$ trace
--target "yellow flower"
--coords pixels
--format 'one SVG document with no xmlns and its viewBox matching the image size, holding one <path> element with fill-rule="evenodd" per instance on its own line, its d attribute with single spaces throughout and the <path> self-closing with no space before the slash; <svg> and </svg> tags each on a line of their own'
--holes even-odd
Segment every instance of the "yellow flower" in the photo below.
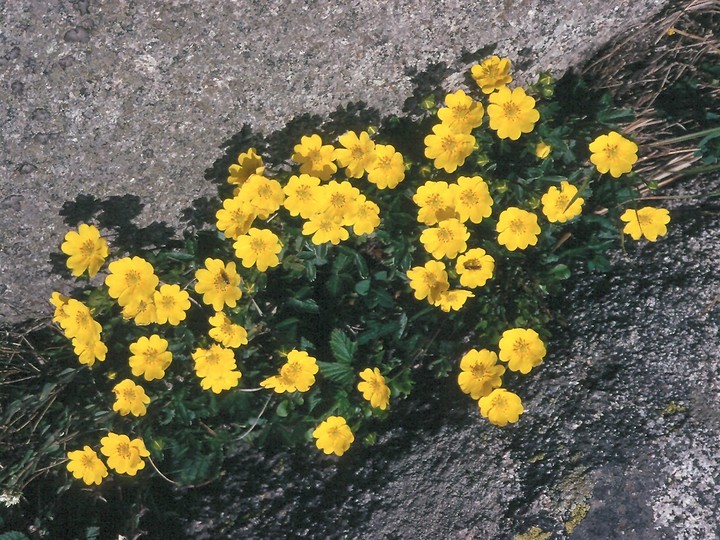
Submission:
<svg viewBox="0 0 720 540">
<path fill-rule="evenodd" d="M 491 129 L 496 130 L 498 137 L 502 139 L 509 138 L 516 141 L 522 133 L 529 133 L 534 129 L 534 125 L 540 118 L 539 112 L 535 109 L 535 100 L 531 96 L 527 96 L 524 89 L 519 87 L 511 90 L 505 87 L 490 95 L 489 99 L 490 103 L 487 108 L 488 115 L 490 119 L 489 125 Z"/>
<path fill-rule="evenodd" d="M 637 161 L 638 146 L 633 142 L 623 137 L 615 131 L 611 131 L 606 135 L 600 135 L 588 146 L 591 153 L 590 161 L 594 164 L 599 172 L 603 174 L 609 172 L 613 178 L 618 178 L 624 173 L 631 172 L 633 164 Z"/>
<path fill-rule="evenodd" d="M 100 333 L 89 333 L 76 336 L 72 339 L 72 343 L 75 353 L 78 357 L 80 363 L 90 366 L 94 365 L 96 360 L 105 361 L 108 350 L 107 346 L 101 341 Z"/>
<path fill-rule="evenodd" d="M 521 400 L 518 395 L 501 388 L 493 390 L 488 396 L 480 398 L 478 403 L 481 414 L 493 424 L 502 427 L 510 423 L 514 423 L 518 421 L 520 416 L 524 411 Z"/>
<path fill-rule="evenodd" d="M 282 248 L 279 238 L 271 230 L 263 229 L 251 228 L 248 233 L 239 237 L 234 243 L 235 255 L 241 260 L 242 264 L 245 268 L 250 268 L 255 265 L 260 272 L 264 272 L 270 267 L 278 266 L 280 261 L 278 255 Z"/>
<path fill-rule="evenodd" d="M 217 228 L 224 233 L 227 238 L 234 239 L 248 231 L 257 216 L 255 207 L 250 203 L 239 197 L 223 200 L 223 208 L 216 212 Z"/>
<path fill-rule="evenodd" d="M 287 362 L 281 367 L 277 376 L 271 376 L 260 383 L 261 387 L 273 389 L 276 393 L 293 392 L 297 391 L 302 392 L 308 391 L 315 381 L 315 375 L 318 371 L 318 367 L 315 358 L 310 356 L 305 351 L 293 350 L 287 354 Z"/>
<path fill-rule="evenodd" d="M 107 468 L 95 451 L 88 446 L 84 446 L 83 450 L 70 451 L 67 454 L 69 461 L 66 466 L 68 471 L 72 473 L 74 478 L 83 480 L 86 485 L 91 485 L 95 484 L 100 485 L 102 481 L 108 474 Z"/>
<path fill-rule="evenodd" d="M 320 245 L 330 241 L 334 246 L 349 238 L 349 232 L 342 226 L 342 218 L 323 213 L 314 216 L 303 225 L 302 234 L 307 236 L 312 235 L 311 239 L 314 244 Z"/>
<path fill-rule="evenodd" d="M 453 131 L 447 126 L 443 124 L 438 124 L 432 127 L 433 134 L 426 136 L 424 140 L 425 146 L 425 157 L 434 160 L 434 166 L 438 169 L 443 169 L 449 173 L 453 172 L 464 163 L 466 158 L 472 153 L 476 141 L 472 135 L 464 133 L 457 133 Z"/>
<path fill-rule="evenodd" d="M 241 372 L 235 369 L 227 369 L 225 370 L 218 370 L 212 371 L 202 378 L 201 379 L 201 387 L 205 390 L 211 390 L 213 393 L 218 394 L 225 390 L 228 390 L 239 385 L 239 380 L 242 376 Z"/>
<path fill-rule="evenodd" d="M 79 277 L 87 270 L 90 277 L 94 277 L 97 273 L 107 257 L 109 253 L 108 245 L 105 239 L 101 237 L 99 231 L 95 226 L 84 224 L 80 224 L 77 231 L 70 231 L 65 235 L 63 244 L 61 246 L 62 252 L 69 256 L 66 265 L 71 271 L 73 276 Z"/>
<path fill-rule="evenodd" d="M 441 181 L 428 181 L 421 185 L 413 196 L 413 201 L 419 206 L 418 217 L 418 221 L 427 225 L 433 225 L 443 220 L 458 217 L 455 211 L 453 193 L 447 182 Z"/>
<path fill-rule="evenodd" d="M 210 317 L 209 322 L 214 327 L 210 329 L 209 334 L 212 339 L 221 343 L 224 347 L 235 348 L 239 347 L 248 343 L 247 332 L 244 327 L 233 323 L 225 313 L 221 312 L 217 312 L 214 316 Z"/>
<path fill-rule="evenodd" d="M 323 187 L 323 201 L 325 205 L 318 208 L 318 212 L 334 218 L 339 218 L 343 225 L 352 225 L 361 199 L 360 191 L 354 187 L 347 181 L 339 182 L 331 181 Z"/>
<path fill-rule="evenodd" d="M 249 178 L 240 188 L 236 195 L 237 198 L 243 202 L 249 203 L 259 218 L 266 219 L 273 213 L 277 211 L 283 203 L 285 196 L 281 186 L 279 182 L 265 177 L 261 175 L 253 174 Z"/>
<path fill-rule="evenodd" d="M 484 286 L 493 275 L 495 263 L 494 258 L 486 253 L 486 251 L 480 248 L 473 248 L 458 257 L 455 268 L 457 273 L 460 277 L 460 284 L 465 287 L 474 288 Z"/>
<path fill-rule="evenodd" d="M 385 382 L 385 380 L 378 368 L 367 368 L 358 374 L 363 381 L 358 383 L 357 388 L 363 394 L 363 398 L 370 402 L 371 406 L 383 410 L 388 408 L 390 396 L 390 389 Z"/>
<path fill-rule="evenodd" d="M 449 186 L 454 198 L 454 208 L 462 222 L 469 220 L 473 223 L 479 223 L 485 218 L 489 217 L 492 212 L 493 201 L 489 193 L 488 187 L 484 180 L 479 176 L 467 177 L 462 176 L 458 178 L 457 183 Z"/>
<path fill-rule="evenodd" d="M 498 239 L 499 244 L 505 246 L 508 250 L 513 251 L 517 249 L 526 249 L 529 245 L 534 246 L 537 242 L 537 236 L 540 234 L 541 230 L 538 224 L 536 215 L 516 207 L 509 207 L 500 214 L 496 229 L 499 234 Z"/>
<path fill-rule="evenodd" d="M 319 135 L 315 134 L 309 136 L 302 136 L 301 143 L 294 146 L 294 153 L 292 156 L 292 160 L 300 164 L 300 172 L 314 176 L 326 181 L 337 171 L 337 166 L 333 163 L 335 148 L 331 145 L 323 145 Z"/>
<path fill-rule="evenodd" d="M 379 214 L 380 210 L 378 205 L 371 201 L 363 200 L 358 205 L 353 224 L 353 231 L 355 235 L 359 236 L 372 233 L 380 223 L 380 218 Z M 363 195 L 360 199 L 364 199 Z"/>
<path fill-rule="evenodd" d="M 142 258 L 136 256 L 131 258 L 127 257 L 111 262 L 108 267 L 109 273 L 104 281 L 108 288 L 109 296 L 116 299 L 121 307 L 125 306 L 133 301 L 151 296 L 159 282 L 152 265 Z"/>
<path fill-rule="evenodd" d="M 145 467 L 145 463 L 142 458 L 151 455 L 140 438 L 130 440 L 127 435 L 119 435 L 109 431 L 108 436 L 101 438 L 101 453 L 108 458 L 107 463 L 110 468 L 121 474 L 127 474 L 131 476 L 135 476 L 137 472 Z"/>
<path fill-rule="evenodd" d="M 537 332 L 531 329 L 516 328 L 504 331 L 499 343 L 499 359 L 507 363 L 510 370 L 526 374 L 541 363 L 546 353 L 546 349 L 544 344 Z"/>
<path fill-rule="evenodd" d="M 656 241 L 658 237 L 667 235 L 667 225 L 670 221 L 669 210 L 662 208 L 645 207 L 637 210 L 633 209 L 627 209 L 620 218 L 623 221 L 627 222 L 623 230 L 624 234 L 629 234 L 634 240 L 638 240 L 643 237 L 652 242 Z"/>
<path fill-rule="evenodd" d="M 239 286 L 241 279 L 236 270 L 236 264 L 232 262 L 226 264 L 221 260 L 217 259 L 207 258 L 205 261 L 205 268 L 197 270 L 195 274 L 197 281 L 194 288 L 196 292 L 203 295 L 203 302 L 208 305 L 212 305 L 216 311 L 222 310 L 224 305 L 232 308 L 237 305 L 237 301 L 243 295 Z"/>
<path fill-rule="evenodd" d="M 448 94 L 445 99 L 447 107 L 439 108 L 437 114 L 442 123 L 452 130 L 458 133 L 465 133 L 469 134 L 473 129 L 481 125 L 484 114 L 483 104 L 475 101 L 462 90 L 459 90 L 454 93 Z"/>
<path fill-rule="evenodd" d="M 64 309 L 70 299 L 70 297 L 65 296 L 60 293 L 56 291 L 51 294 L 50 302 L 55 308 L 52 321 L 62 326 L 61 321 L 67 317 Z"/>
<path fill-rule="evenodd" d="M 81 302 L 75 299 L 69 299 L 63 308 L 63 310 L 65 316 L 59 319 L 59 323 L 63 329 L 66 337 L 71 338 L 88 335 L 99 334 L 102 328 L 100 324 L 94 320 L 89 308 Z"/>
<path fill-rule="evenodd" d="M 146 405 L 150 403 L 150 399 L 146 394 L 143 388 L 129 379 L 125 379 L 114 386 L 113 391 L 116 396 L 116 400 L 113 406 L 113 410 L 124 416 L 131 414 L 137 417 L 145 415 L 147 411 Z"/>
<path fill-rule="evenodd" d="M 554 186 L 550 187 L 548 191 L 541 198 L 543 214 L 547 217 L 548 221 L 553 223 L 556 222 L 563 223 L 577 216 L 582 212 L 583 198 L 577 197 L 578 189 L 564 180 L 561 182 L 560 189 Z"/>
<path fill-rule="evenodd" d="M 312 434 L 316 441 L 316 446 L 326 454 L 334 453 L 338 456 L 342 456 L 348 449 L 354 440 L 354 436 L 348 425 L 343 417 L 335 416 L 330 416 L 315 429 Z"/>
<path fill-rule="evenodd" d="M 434 304 L 438 300 L 441 294 L 449 289 L 448 273 L 447 275 L 445 264 L 439 261 L 428 261 L 423 267 L 414 267 L 407 271 L 407 275 L 410 279 L 410 287 L 413 289 L 415 298 L 419 300 L 427 298 L 429 303 Z"/>
<path fill-rule="evenodd" d="M 239 186 L 245 183 L 250 176 L 254 174 L 262 175 L 264 171 L 263 161 L 261 157 L 257 155 L 255 148 L 249 148 L 246 153 L 241 153 L 238 157 L 237 164 L 232 164 L 228 170 L 230 176 L 227 178 L 228 183 Z"/>
<path fill-rule="evenodd" d="M 405 166 L 402 154 L 396 151 L 392 145 L 385 145 L 377 144 L 374 151 L 376 157 L 372 165 L 368 170 L 368 181 L 376 185 L 379 189 L 394 188 L 405 178 Z"/>
<path fill-rule="evenodd" d="M 232 350 L 216 344 L 212 344 L 208 349 L 197 348 L 191 355 L 194 361 L 194 369 L 197 375 L 202 378 L 214 371 L 223 371 L 235 369 L 236 365 L 235 356 Z"/>
<path fill-rule="evenodd" d="M 362 177 L 364 172 L 371 169 L 376 159 L 375 148 L 374 142 L 370 139 L 369 135 L 366 131 L 361 132 L 359 136 L 353 131 L 349 131 L 339 137 L 338 142 L 343 148 L 336 149 L 334 153 L 334 158 L 340 166 L 346 168 L 345 172 L 348 177 L 353 178 L 358 178 Z"/>
<path fill-rule="evenodd" d="M 472 66 L 471 73 L 474 80 L 485 94 L 489 94 L 505 86 L 511 82 L 512 78 L 509 74 L 511 64 L 509 59 L 501 59 L 495 55 L 485 60 L 481 64 Z"/>
<path fill-rule="evenodd" d="M 145 298 L 138 298 L 132 301 L 123 307 L 122 314 L 123 318 L 128 319 L 133 318 L 136 325 L 142 326 L 157 322 L 157 316 L 156 307 L 152 296 Z"/>
<path fill-rule="evenodd" d="M 535 155 L 539 158 L 543 160 L 547 158 L 550 154 L 552 150 L 552 146 L 549 145 L 542 141 L 536 144 L 535 151 Z"/>
<path fill-rule="evenodd" d="M 320 182 L 320 178 L 306 174 L 302 174 L 299 176 L 295 175 L 291 176 L 286 186 L 283 188 L 286 198 L 283 204 L 292 217 L 299 215 L 304 219 L 308 219 L 321 207 L 326 203 L 322 198 L 324 191 L 319 188 Z"/>
<path fill-rule="evenodd" d="M 236 368 L 237 367 L 233 351 L 217 345 L 213 345 L 208 349 L 198 349 L 191 354 L 194 361 L 194 368 L 197 376 L 201 378 L 201 387 L 206 390 L 209 389 L 214 393 L 218 394 L 223 391 L 237 386 L 242 375 Z"/>
<path fill-rule="evenodd" d="M 445 256 L 451 259 L 457 257 L 458 253 L 464 252 L 467 248 L 466 242 L 470 235 L 465 225 L 455 218 L 441 221 L 438 226 L 423 230 L 420 236 L 420 240 L 423 244 L 425 250 L 432 254 L 433 258 L 440 259 Z"/>
<path fill-rule="evenodd" d="M 497 364 L 498 360 L 497 354 L 486 349 L 479 350 L 471 349 L 462 358 L 460 364 L 461 373 L 458 376 L 458 383 L 462 391 L 476 400 L 488 395 L 496 388 L 502 386 L 502 380 L 501 378 L 505 371 L 505 367 Z"/>
<path fill-rule="evenodd" d="M 137 377 L 142 375 L 146 381 L 163 378 L 166 370 L 172 362 L 172 353 L 167 350 L 168 346 L 168 341 L 154 334 L 148 338 L 143 336 L 129 346 L 132 355 L 129 359 L 129 363 L 133 375 Z"/>
<path fill-rule="evenodd" d="M 438 296 L 437 301 L 432 304 L 440 308 L 445 312 L 456 311 L 461 309 L 464 305 L 467 299 L 475 296 L 472 292 L 460 289 L 444 291 Z"/>
<path fill-rule="evenodd" d="M 160 287 L 160 290 L 154 293 L 153 302 L 156 309 L 156 322 L 160 324 L 168 323 L 171 325 L 177 325 L 186 318 L 186 312 L 190 307 L 189 293 L 185 290 L 181 290 L 178 285 L 171 285 L 165 284 Z"/>
</svg>

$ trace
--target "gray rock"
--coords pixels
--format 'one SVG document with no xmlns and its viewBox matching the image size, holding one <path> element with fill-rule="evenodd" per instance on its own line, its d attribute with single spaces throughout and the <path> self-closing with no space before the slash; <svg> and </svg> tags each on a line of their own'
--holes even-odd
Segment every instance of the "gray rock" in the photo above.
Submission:
<svg viewBox="0 0 720 540">
<path fill-rule="evenodd" d="M 213 190 L 203 180 L 203 172 L 220 154 L 217 146 L 247 123 L 267 133 L 300 113 L 326 114 L 347 102 L 361 100 L 385 113 L 397 113 L 412 89 L 407 71 L 442 61 L 456 68 L 458 75 L 448 80 L 448 88 L 459 85 L 467 65 L 459 61 L 462 51 L 473 52 L 496 43 L 495 51 L 515 60 L 521 79 L 547 69 L 557 74 L 587 58 L 610 38 L 641 24 L 668 3 L 664 0 L 610 1 L 522 1 L 489 0 L 482 2 L 396 0 L 392 2 L 348 1 L 306 2 L 274 0 L 127 2 L 94 1 L 44 2 L 21 0 L 0 3 L 3 34 L 0 44 L 0 140 L 4 146 L 0 169 L 0 193 L 20 202 L 20 210 L 0 214 L 0 276 L 7 288 L 0 301 L 0 322 L 12 322 L 48 313 L 46 300 L 54 288 L 70 288 L 50 272 L 49 254 L 57 250 L 67 229 L 59 215 L 62 203 L 84 193 L 101 197 L 134 193 L 147 202 L 140 220 L 142 225 L 160 219 L 173 221 L 192 200 Z M 39 107 L 48 112 L 40 127 L 32 116 Z M 35 134 L 54 133 L 50 140 Z"/>
</svg>

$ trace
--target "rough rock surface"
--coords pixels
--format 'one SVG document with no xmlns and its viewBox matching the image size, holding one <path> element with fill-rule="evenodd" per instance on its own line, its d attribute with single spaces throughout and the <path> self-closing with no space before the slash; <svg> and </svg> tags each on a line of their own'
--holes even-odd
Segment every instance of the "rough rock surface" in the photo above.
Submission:
<svg viewBox="0 0 720 540">
<path fill-rule="evenodd" d="M 349 101 L 364 100 L 384 113 L 398 113 L 411 88 L 407 69 L 423 69 L 428 63 L 443 61 L 462 70 L 461 53 L 495 45 L 497 52 L 513 58 L 520 72 L 527 75 L 549 69 L 557 74 L 587 58 L 611 37 L 642 23 L 668 3 L 664 0 L 542 0 L 465 2 L 450 0 L 340 1 L 237 0 L 137 2 L 132 0 L 62 0 L 54 3 L 31 0 L 0 1 L 0 138 L 3 148 L 0 175 L 0 324 L 44 314 L 49 293 L 61 283 L 50 274 L 49 253 L 58 249 L 66 229 L 58 215 L 63 203 L 83 193 L 103 197 L 136 193 L 146 202 L 144 221 L 174 220 L 193 199 L 212 190 L 203 180 L 203 171 L 219 154 L 217 146 L 247 122 L 257 130 L 271 131 L 301 112 L 324 114 Z"/>
<path fill-rule="evenodd" d="M 195 504 L 184 498 L 188 535 L 198 540 L 214 538 L 290 538 L 447 539 L 512 538 L 516 540 L 571 539 L 702 540 L 720 537 L 720 491 L 716 488 L 720 472 L 720 304 L 715 304 L 720 288 L 720 204 L 674 204 L 668 237 L 654 243 L 627 241 L 627 254 L 617 253 L 614 270 L 606 274 L 574 274 L 568 294 L 556 302 L 560 317 L 544 363 L 516 388 L 527 408 L 519 423 L 499 430 L 480 418 L 476 405 L 459 391 L 454 380 L 428 381 L 406 402 L 395 405 L 385 433 L 375 447 L 355 446 L 339 460 L 317 458 L 308 447 L 294 456 L 283 452 L 269 457 L 244 450 L 227 465 L 228 475 L 196 495 Z M 709 183 L 685 183 L 683 193 L 710 193 L 720 178 Z"/>
</svg>

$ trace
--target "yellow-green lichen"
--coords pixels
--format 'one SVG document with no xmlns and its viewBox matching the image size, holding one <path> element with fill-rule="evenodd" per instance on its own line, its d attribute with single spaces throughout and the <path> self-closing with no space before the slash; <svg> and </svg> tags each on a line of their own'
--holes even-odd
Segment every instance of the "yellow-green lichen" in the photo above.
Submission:
<svg viewBox="0 0 720 540">
<path fill-rule="evenodd" d="M 546 540 L 552 536 L 552 532 L 548 532 L 544 531 L 538 527 L 534 526 L 529 530 L 525 533 L 516 535 L 513 540 Z"/>
<path fill-rule="evenodd" d="M 576 505 L 572 512 L 570 519 L 564 524 L 566 532 L 570 535 L 580 523 L 586 516 L 589 511 L 589 506 L 585 505 Z"/>
</svg>

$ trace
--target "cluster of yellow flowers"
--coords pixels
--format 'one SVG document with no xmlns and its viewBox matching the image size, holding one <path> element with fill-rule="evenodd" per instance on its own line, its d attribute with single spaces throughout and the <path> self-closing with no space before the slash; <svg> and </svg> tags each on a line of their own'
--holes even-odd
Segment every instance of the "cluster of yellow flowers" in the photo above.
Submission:
<svg viewBox="0 0 720 540">
<path fill-rule="evenodd" d="M 63 295 L 58 292 L 53 292 L 50 301 L 55 308 L 53 320 L 59 324 L 65 336 L 72 341 L 74 351 L 82 364 L 93 365 L 96 360 L 104 361 L 107 353 L 107 346 L 101 341 L 102 326 L 93 317 L 89 308 L 81 302 Z"/>
<path fill-rule="evenodd" d="M 380 208 L 349 180 L 365 179 L 379 190 L 394 189 L 405 179 L 407 161 L 392 145 L 373 142 L 369 131 L 348 131 L 337 138 L 337 145 L 325 144 L 317 133 L 303 136 L 290 157 L 300 170 L 272 179 L 256 149 L 248 148 L 229 168 L 227 181 L 235 189 L 215 214 L 217 227 L 232 243 L 235 256 L 243 268 L 263 273 L 280 265 L 287 249 L 278 235 L 285 229 L 269 223 L 281 211 L 302 221 L 301 233 L 316 245 L 337 244 L 351 237 L 372 234 L 381 223 Z M 223 310 L 234 309 L 248 290 L 235 262 L 208 257 L 195 272 L 193 281 L 186 284 L 162 283 L 150 262 L 136 255 L 110 261 L 104 281 L 108 296 L 116 300 L 124 319 L 139 325 L 181 325 L 191 307 L 190 285 L 212 312 L 207 318 L 212 345 L 192 351 L 193 368 L 202 388 L 218 394 L 238 386 L 243 375 L 237 365 L 234 349 L 247 345 L 251 336 Z M 459 176 L 455 178 L 431 179 L 410 193 L 418 209 L 417 220 L 423 227 L 418 238 L 429 260 L 406 271 L 414 296 L 447 312 L 460 310 L 474 294 L 472 290 L 485 286 L 494 276 L 496 260 L 470 235 L 475 226 L 493 215 L 494 203 L 489 184 L 482 176 Z M 462 90 L 445 95 L 445 106 L 437 109 L 438 122 L 424 140 L 426 157 L 447 175 L 455 172 L 479 147 L 473 132 L 482 126 L 487 113 L 487 125 L 501 139 L 515 140 L 533 131 L 540 117 L 535 100 L 520 87 L 511 88 L 510 61 L 494 56 L 471 68 L 471 74 L 488 103 L 484 104 Z M 501 387 L 504 368 L 493 351 L 472 349 L 461 359 L 460 388 L 478 401 L 481 414 L 498 426 L 517 421 L 524 408 L 518 396 Z M 106 359 L 108 349 L 102 340 L 102 328 L 87 305 L 56 292 L 50 300 L 55 309 L 53 319 L 71 342 L 80 362 L 89 366 Z M 73 276 L 95 277 L 109 255 L 109 246 L 96 227 L 82 223 L 77 230 L 68 232 L 61 247 Z M 149 382 L 164 378 L 174 358 L 168 341 L 156 331 L 129 344 L 128 363 L 133 376 Z M 599 173 L 618 178 L 631 171 L 637 159 L 638 145 L 612 130 L 589 143 L 590 160 Z M 537 213 L 512 205 L 498 212 L 495 229 L 498 244 L 509 251 L 524 250 L 537 244 L 541 229 Z M 278 393 L 310 391 L 319 370 L 317 360 L 304 351 L 293 348 L 275 374 L 260 381 L 260 386 Z M 535 330 L 518 328 L 505 331 L 499 345 L 499 358 L 513 371 L 528 373 L 545 356 L 545 347 Z M 564 178 L 541 195 L 541 212 L 548 223 L 566 223 L 583 213 L 583 191 Z M 149 455 L 141 440 L 109 433 L 101 450 L 113 470 L 133 475 L 145 465 L 142 458 Z M 621 217 L 625 234 L 654 241 L 667 233 L 668 210 L 648 207 L 624 211 Z M 355 438 L 345 418 L 331 415 L 312 432 L 318 447 L 326 453 L 343 455 Z M 124 379 L 115 385 L 113 410 L 122 415 L 144 416 L 151 401 L 144 388 L 131 379 Z M 374 409 L 386 410 L 392 393 L 378 367 L 360 371 L 357 389 Z M 88 446 L 69 454 L 68 470 L 87 483 L 100 483 L 108 469 Z M 535 156 L 544 160 L 552 157 L 552 147 L 540 140 L 535 147 Z M 451 289 L 451 278 L 461 286 Z M 334 177 L 344 168 L 344 178 Z"/>
<path fill-rule="evenodd" d="M 107 457 L 107 465 L 100 459 L 95 451 L 89 446 L 84 446 L 82 450 L 68 451 L 68 458 L 67 469 L 78 479 L 82 479 L 85 484 L 90 485 L 95 484 L 99 485 L 108 474 L 107 466 L 109 467 L 119 474 L 126 474 L 130 476 L 135 476 L 137 472 L 145 467 L 145 461 L 141 459 L 150 455 L 142 440 L 138 438 L 132 440 L 126 435 L 111 432 L 101 439 L 101 453 Z"/>
<path fill-rule="evenodd" d="M 481 414 L 494 424 L 500 426 L 516 422 L 524 411 L 521 400 L 517 395 L 501 387 L 505 367 L 498 364 L 498 354 L 486 349 L 478 350 L 472 349 L 461 358 L 458 383 L 462 391 L 478 401 Z M 541 363 L 546 353 L 545 345 L 533 329 L 514 328 L 504 332 L 499 343 L 499 359 L 507 363 L 510 370 L 526 374 Z"/>
</svg>

